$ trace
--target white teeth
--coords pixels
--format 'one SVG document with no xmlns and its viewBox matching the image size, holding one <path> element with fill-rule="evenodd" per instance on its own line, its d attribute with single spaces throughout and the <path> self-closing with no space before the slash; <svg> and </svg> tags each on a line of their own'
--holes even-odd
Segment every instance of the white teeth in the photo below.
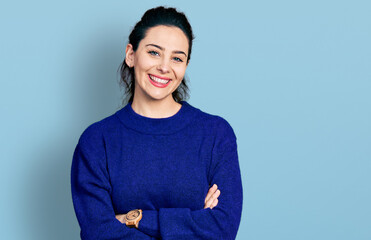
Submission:
<svg viewBox="0 0 371 240">
<path fill-rule="evenodd" d="M 155 77 L 151 75 L 149 75 L 151 79 L 159 83 L 163 84 L 167 84 L 170 80 L 165 80 Z"/>
</svg>

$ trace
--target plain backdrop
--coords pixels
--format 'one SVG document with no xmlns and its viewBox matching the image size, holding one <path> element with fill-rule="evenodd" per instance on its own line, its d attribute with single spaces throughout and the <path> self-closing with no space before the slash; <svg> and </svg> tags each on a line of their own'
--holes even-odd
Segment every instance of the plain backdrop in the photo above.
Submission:
<svg viewBox="0 0 371 240">
<path fill-rule="evenodd" d="M 121 0 L 95 1 L 3 1 L 0 5 L 0 104 L 1 108 L 0 141 L 1 222 L 0 239 L 62 240 L 79 238 L 79 227 L 74 213 L 70 190 L 70 170 L 73 151 L 82 132 L 87 126 L 112 114 L 122 107 L 117 70 L 122 60 L 129 33 L 146 9 L 161 5 L 173 6 L 186 13 L 193 27 L 196 38 L 191 61 L 186 73 L 190 80 L 191 96 L 189 103 L 207 112 L 224 117 L 233 127 L 238 139 L 238 147 L 244 192 L 243 214 L 237 239 L 274 240 L 362 240 L 371 239 L 371 28 L 370 1 L 313 0 L 307 1 L 282 0 L 242 1 L 125 1 Z"/>
</svg>

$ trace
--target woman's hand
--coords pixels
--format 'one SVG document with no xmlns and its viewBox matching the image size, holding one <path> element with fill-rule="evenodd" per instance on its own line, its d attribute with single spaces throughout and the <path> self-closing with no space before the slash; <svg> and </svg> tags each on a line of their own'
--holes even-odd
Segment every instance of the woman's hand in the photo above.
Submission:
<svg viewBox="0 0 371 240">
<path fill-rule="evenodd" d="M 119 220 L 121 223 L 126 224 L 125 218 L 126 214 L 117 214 L 119 215 L 115 215 L 117 220 Z"/>
<path fill-rule="evenodd" d="M 218 197 L 220 196 L 220 192 L 221 193 L 216 184 L 214 184 L 209 190 L 205 199 L 205 202 L 204 209 L 208 208 L 213 209 L 216 205 L 217 207 L 218 201 Z"/>
</svg>

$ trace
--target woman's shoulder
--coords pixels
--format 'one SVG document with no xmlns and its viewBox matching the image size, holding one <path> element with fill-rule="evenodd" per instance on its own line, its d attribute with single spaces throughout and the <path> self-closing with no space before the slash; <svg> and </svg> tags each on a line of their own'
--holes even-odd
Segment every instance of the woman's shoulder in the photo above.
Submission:
<svg viewBox="0 0 371 240">
<path fill-rule="evenodd" d="M 84 141 L 96 141 L 103 138 L 103 136 L 110 132 L 111 132 L 116 128 L 117 130 L 117 125 L 119 125 L 119 122 L 117 118 L 114 113 L 98 121 L 92 123 L 85 128 L 82 133 L 80 137 L 79 142 Z"/>
<path fill-rule="evenodd" d="M 190 107 L 194 108 L 196 112 L 197 110 L 197 117 L 195 118 L 197 123 L 207 129 L 207 130 L 212 132 L 219 136 L 229 136 L 233 138 L 235 138 L 234 130 L 233 129 L 230 123 L 223 117 L 219 115 L 214 114 L 207 112 L 193 106 Z"/>
</svg>

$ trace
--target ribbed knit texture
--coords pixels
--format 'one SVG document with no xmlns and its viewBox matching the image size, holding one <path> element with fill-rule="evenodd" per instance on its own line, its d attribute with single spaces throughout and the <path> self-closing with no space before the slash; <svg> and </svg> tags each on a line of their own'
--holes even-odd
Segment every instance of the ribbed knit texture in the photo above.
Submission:
<svg viewBox="0 0 371 240">
<path fill-rule="evenodd" d="M 199 239 L 235 239 L 240 222 L 242 207 L 242 185 L 237 153 L 236 137 L 231 127 L 223 118 L 205 113 L 185 102 L 181 102 L 182 108 L 172 117 L 158 119 L 148 118 L 135 113 L 129 104 L 111 116 L 89 126 L 81 136 L 74 153 L 71 174 L 72 194 L 75 211 L 81 230 L 81 239 L 165 239 L 186 240 Z M 143 217 L 139 224 L 139 229 L 130 228 L 116 220 L 115 214 L 122 214 L 134 209 L 143 209 Z M 218 205 L 212 209 L 204 209 L 204 200 L 209 188 L 216 183 L 221 192 Z"/>
</svg>

